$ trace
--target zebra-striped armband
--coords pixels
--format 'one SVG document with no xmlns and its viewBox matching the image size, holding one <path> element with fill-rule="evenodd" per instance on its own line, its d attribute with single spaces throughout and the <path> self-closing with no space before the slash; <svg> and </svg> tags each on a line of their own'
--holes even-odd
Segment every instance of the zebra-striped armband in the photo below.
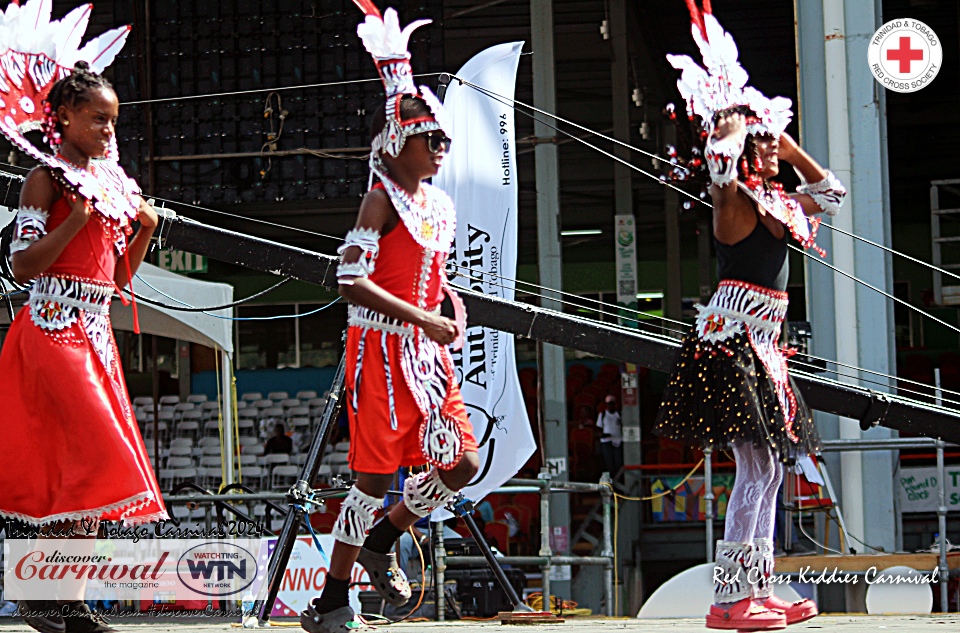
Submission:
<svg viewBox="0 0 960 633">
<path fill-rule="evenodd" d="M 12 254 L 26 249 L 41 238 L 47 234 L 46 226 L 49 215 L 47 211 L 34 207 L 23 207 L 18 210 L 15 220 L 13 238 L 10 245 L 10 253 Z"/>
<path fill-rule="evenodd" d="M 834 216 L 838 213 L 847 192 L 843 184 L 831 171 L 827 170 L 827 176 L 821 181 L 809 184 L 805 182 L 796 188 L 797 193 L 809 195 L 820 208 L 829 216 Z"/>
</svg>

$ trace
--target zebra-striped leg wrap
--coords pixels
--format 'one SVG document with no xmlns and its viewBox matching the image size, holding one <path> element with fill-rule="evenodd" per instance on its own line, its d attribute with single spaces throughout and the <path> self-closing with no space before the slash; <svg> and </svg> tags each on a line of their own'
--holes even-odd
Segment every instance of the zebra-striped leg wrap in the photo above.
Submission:
<svg viewBox="0 0 960 633">
<path fill-rule="evenodd" d="M 332 532 L 335 539 L 351 546 L 362 546 L 370 529 L 373 525 L 375 513 L 383 506 L 384 498 L 378 498 L 365 494 L 354 485 L 350 490 L 341 507 L 340 513 Z"/>
<path fill-rule="evenodd" d="M 456 491 L 450 489 L 441 481 L 438 469 L 434 468 L 428 472 L 419 474 L 406 479 L 403 492 L 404 502 L 410 512 L 420 517 L 426 517 L 434 510 L 442 506 L 456 495 Z"/>
</svg>

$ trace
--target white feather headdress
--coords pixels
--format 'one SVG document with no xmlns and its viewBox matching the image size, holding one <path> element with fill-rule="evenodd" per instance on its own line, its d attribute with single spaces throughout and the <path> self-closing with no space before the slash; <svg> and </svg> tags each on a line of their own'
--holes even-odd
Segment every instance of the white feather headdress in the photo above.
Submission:
<svg viewBox="0 0 960 633">
<path fill-rule="evenodd" d="M 372 142 L 371 167 L 377 171 L 380 150 L 394 157 L 398 156 L 408 136 L 435 130 L 449 130 L 445 120 L 442 103 L 426 86 L 417 87 L 414 82 L 409 53 L 407 47 L 410 36 L 415 29 L 432 22 L 428 20 L 416 20 L 401 30 L 397 13 L 393 8 L 388 8 L 382 15 L 371 0 L 353 0 L 366 16 L 364 22 L 358 25 L 357 32 L 367 50 L 372 56 L 384 85 L 386 96 L 386 123 L 383 132 Z M 405 94 L 424 99 L 433 116 L 405 121 L 400 116 L 400 101 Z"/>
<path fill-rule="evenodd" d="M 747 85 L 748 74 L 738 61 L 738 49 L 731 35 L 723 29 L 711 12 L 709 1 L 704 2 L 703 11 L 699 10 L 693 0 L 686 0 L 691 14 L 691 31 L 703 59 L 703 68 L 687 55 L 667 55 L 668 62 L 682 72 L 677 84 L 681 94 L 686 101 L 688 114 L 700 116 L 707 131 L 712 131 L 714 115 L 718 112 L 736 106 L 747 106 L 757 116 L 748 118 L 748 134 L 766 134 L 776 137 L 780 136 L 792 119 L 791 100 L 784 97 L 768 98 L 758 90 Z"/>
</svg>

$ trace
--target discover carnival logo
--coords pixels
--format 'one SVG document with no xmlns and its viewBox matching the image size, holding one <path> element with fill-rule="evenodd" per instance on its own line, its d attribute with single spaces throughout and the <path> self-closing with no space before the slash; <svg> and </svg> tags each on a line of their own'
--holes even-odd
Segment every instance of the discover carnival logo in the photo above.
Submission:
<svg viewBox="0 0 960 633">
<path fill-rule="evenodd" d="M 92 593 L 113 600 L 151 600 L 173 598 L 179 600 L 238 597 L 248 590 L 257 589 L 253 584 L 265 574 L 268 557 L 262 551 L 264 543 L 257 539 L 212 540 L 208 539 L 154 539 L 135 541 L 131 539 L 98 539 L 91 553 L 88 539 L 7 539 L 3 546 L 4 593 L 8 600 L 39 600 L 68 594 L 71 588 L 87 587 Z"/>
<path fill-rule="evenodd" d="M 868 62 L 872 73 L 877 81 L 886 88 L 895 92 L 908 93 L 917 91 L 927 86 L 937 75 L 942 64 L 943 51 L 941 42 L 932 28 L 922 22 L 907 18 L 890 20 L 878 29 L 870 41 L 868 48 Z"/>
</svg>

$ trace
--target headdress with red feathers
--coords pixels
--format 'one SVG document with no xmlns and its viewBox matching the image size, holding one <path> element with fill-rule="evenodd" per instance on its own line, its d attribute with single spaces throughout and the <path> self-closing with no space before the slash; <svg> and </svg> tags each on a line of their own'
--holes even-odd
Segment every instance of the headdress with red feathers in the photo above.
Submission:
<svg viewBox="0 0 960 633">
<path fill-rule="evenodd" d="M 52 0 L 29 0 L 22 6 L 14 0 L 0 16 L 0 132 L 22 151 L 51 168 L 81 195 L 91 201 L 99 212 L 113 219 L 137 217 L 137 204 L 132 196 L 139 193 L 139 189 L 117 164 L 115 138 L 111 143 L 111 151 L 105 159 L 95 161 L 96 174 L 75 168 L 55 156 L 40 150 L 23 136 L 26 132 L 40 128 L 45 117 L 44 102 L 56 81 L 69 75 L 78 61 L 86 61 L 93 72 L 100 73 L 111 63 L 122 48 L 130 31 L 130 26 L 120 27 L 106 32 L 79 48 L 94 5 L 86 4 L 76 8 L 60 20 L 51 21 Z"/>
<path fill-rule="evenodd" d="M 394 157 L 398 156 L 407 137 L 434 130 L 440 130 L 446 133 L 449 128 L 445 123 L 442 102 L 425 86 L 417 87 L 414 82 L 407 45 L 411 33 L 431 20 L 418 20 L 409 24 L 401 30 L 396 10 L 389 8 L 382 15 L 371 0 L 353 0 L 367 17 L 357 28 L 357 32 L 368 52 L 372 55 L 386 92 L 386 124 L 383 130 L 372 142 L 371 167 L 374 171 L 380 171 L 379 156 L 381 150 Z M 408 120 L 401 120 L 400 101 L 404 95 L 419 97 L 427 103 L 432 115 Z"/>
<path fill-rule="evenodd" d="M 712 133 L 715 113 L 737 106 L 746 106 L 755 113 L 755 117 L 748 117 L 748 134 L 766 134 L 778 139 L 792 119 L 791 100 L 784 97 L 769 98 L 755 88 L 747 85 L 748 74 L 738 62 L 738 49 L 731 35 L 723 29 L 712 13 L 710 0 L 704 0 L 702 12 L 696 5 L 695 0 L 686 0 L 691 16 L 693 37 L 702 55 L 704 67 L 699 66 L 693 59 L 685 55 L 667 55 L 668 62 L 683 73 L 677 84 L 680 92 L 686 101 L 688 114 L 700 116 L 707 131 Z"/>
</svg>

